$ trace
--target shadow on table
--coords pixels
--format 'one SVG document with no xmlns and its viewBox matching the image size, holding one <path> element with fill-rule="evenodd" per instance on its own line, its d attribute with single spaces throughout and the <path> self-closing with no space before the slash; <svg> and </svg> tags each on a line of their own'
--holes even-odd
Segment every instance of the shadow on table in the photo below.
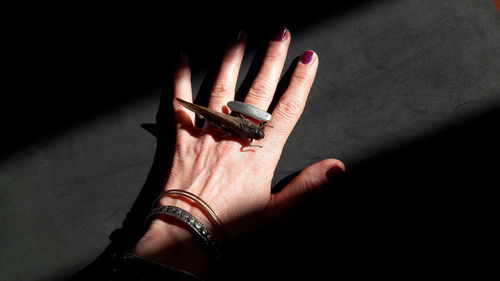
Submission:
<svg viewBox="0 0 500 281">
<path fill-rule="evenodd" d="M 154 94 L 162 85 L 178 55 L 180 49 L 186 50 L 193 58 L 193 71 L 199 71 L 215 64 L 226 44 L 241 28 L 251 34 L 253 44 L 260 44 L 269 30 L 280 25 L 285 25 L 295 32 L 311 24 L 349 11 L 371 0 L 342 0 L 327 4 L 314 3 L 315 13 L 304 13 L 295 5 L 279 1 L 261 6 L 254 3 L 245 8 L 229 6 L 210 2 L 199 6 L 189 2 L 165 3 L 158 5 L 114 5 L 102 3 L 98 6 L 61 7 L 43 4 L 21 5 L 9 5 L 3 9 L 2 26 L 2 73 L 0 113 L 0 120 L 9 120 L 2 124 L 5 133 L 0 141 L 0 161 L 10 157 L 27 146 L 64 133 L 68 129 L 112 111 L 145 96 Z"/>
</svg>

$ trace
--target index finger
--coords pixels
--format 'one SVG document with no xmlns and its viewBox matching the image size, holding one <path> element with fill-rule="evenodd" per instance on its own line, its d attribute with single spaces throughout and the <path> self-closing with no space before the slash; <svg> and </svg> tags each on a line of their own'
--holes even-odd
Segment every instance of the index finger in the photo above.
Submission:
<svg viewBox="0 0 500 281">
<path fill-rule="evenodd" d="M 258 143 L 265 147 L 283 147 L 286 141 L 301 115 L 304 109 L 308 95 L 313 84 L 316 74 L 319 60 L 317 55 L 314 51 L 308 50 L 303 53 L 292 75 L 288 88 L 280 99 L 272 114 L 272 119 L 269 124 L 274 128 L 266 129 L 266 137 Z"/>
</svg>

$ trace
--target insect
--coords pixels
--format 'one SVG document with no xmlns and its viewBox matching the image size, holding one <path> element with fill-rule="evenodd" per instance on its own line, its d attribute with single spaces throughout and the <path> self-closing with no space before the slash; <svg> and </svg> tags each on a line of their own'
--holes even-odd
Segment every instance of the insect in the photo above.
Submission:
<svg viewBox="0 0 500 281">
<path fill-rule="evenodd" d="M 198 105 L 176 98 L 177 101 L 182 105 L 195 113 L 203 119 L 230 134 L 236 137 L 243 138 L 250 138 L 250 147 L 258 147 L 262 148 L 262 146 L 256 145 L 252 145 L 253 140 L 258 140 L 263 139 L 265 135 L 263 130 L 265 126 L 273 127 L 262 121 L 258 126 L 246 118 L 241 114 L 234 116 L 215 111 L 203 106 Z"/>
</svg>

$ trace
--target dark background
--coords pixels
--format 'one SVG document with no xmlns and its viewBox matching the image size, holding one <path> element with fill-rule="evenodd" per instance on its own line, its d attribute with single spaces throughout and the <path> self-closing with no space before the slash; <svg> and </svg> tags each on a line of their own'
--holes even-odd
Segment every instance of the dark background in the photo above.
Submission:
<svg viewBox="0 0 500 281">
<path fill-rule="evenodd" d="M 109 235 L 120 227 L 137 198 L 148 198 L 165 168 L 161 161 L 169 149 L 160 150 L 148 124 L 155 124 L 162 94 L 168 96 L 168 77 L 181 49 L 188 53 L 193 63 L 193 83 L 202 96 L 224 49 L 241 28 L 247 32 L 250 42 L 241 77 L 243 88 L 255 73 L 260 53 L 273 29 L 283 25 L 290 29 L 293 37 L 287 67 L 306 49 L 314 49 L 320 56 L 319 72 L 304 115 L 289 140 L 276 173 L 275 184 L 316 161 L 329 157 L 343 159 L 350 173 L 330 187 L 323 197 L 302 208 L 286 227 L 250 238 L 240 252 L 227 261 L 226 279 L 285 279 L 299 276 L 315 279 L 357 280 L 361 278 L 408 279 L 499 279 L 498 204 L 498 137 L 496 133 L 500 117 L 500 13 L 492 1 L 363 1 L 327 3 L 253 3 L 241 8 L 235 4 L 198 6 L 190 3 L 158 6 L 136 5 L 11 6 L 1 9 L 1 77 L 0 200 L 0 280 L 65 280 L 96 258 L 110 243 Z M 117 231 L 114 240 L 120 240 L 128 231 Z"/>
</svg>

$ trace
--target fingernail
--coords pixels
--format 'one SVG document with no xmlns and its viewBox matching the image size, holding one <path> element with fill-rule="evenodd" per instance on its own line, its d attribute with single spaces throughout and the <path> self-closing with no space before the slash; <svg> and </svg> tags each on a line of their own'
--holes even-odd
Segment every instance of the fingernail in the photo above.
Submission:
<svg viewBox="0 0 500 281">
<path fill-rule="evenodd" d="M 275 33 L 272 39 L 272 41 L 283 41 L 285 38 L 287 34 L 287 29 L 284 27 L 280 27 Z"/>
<path fill-rule="evenodd" d="M 308 50 L 304 52 L 301 57 L 301 62 L 304 64 L 308 64 L 312 62 L 315 52 L 310 50 Z"/>
<path fill-rule="evenodd" d="M 344 174 L 344 170 L 338 166 L 334 166 L 332 167 L 326 171 L 326 175 L 329 181 L 333 181 L 338 179 L 338 178 Z"/>
</svg>

